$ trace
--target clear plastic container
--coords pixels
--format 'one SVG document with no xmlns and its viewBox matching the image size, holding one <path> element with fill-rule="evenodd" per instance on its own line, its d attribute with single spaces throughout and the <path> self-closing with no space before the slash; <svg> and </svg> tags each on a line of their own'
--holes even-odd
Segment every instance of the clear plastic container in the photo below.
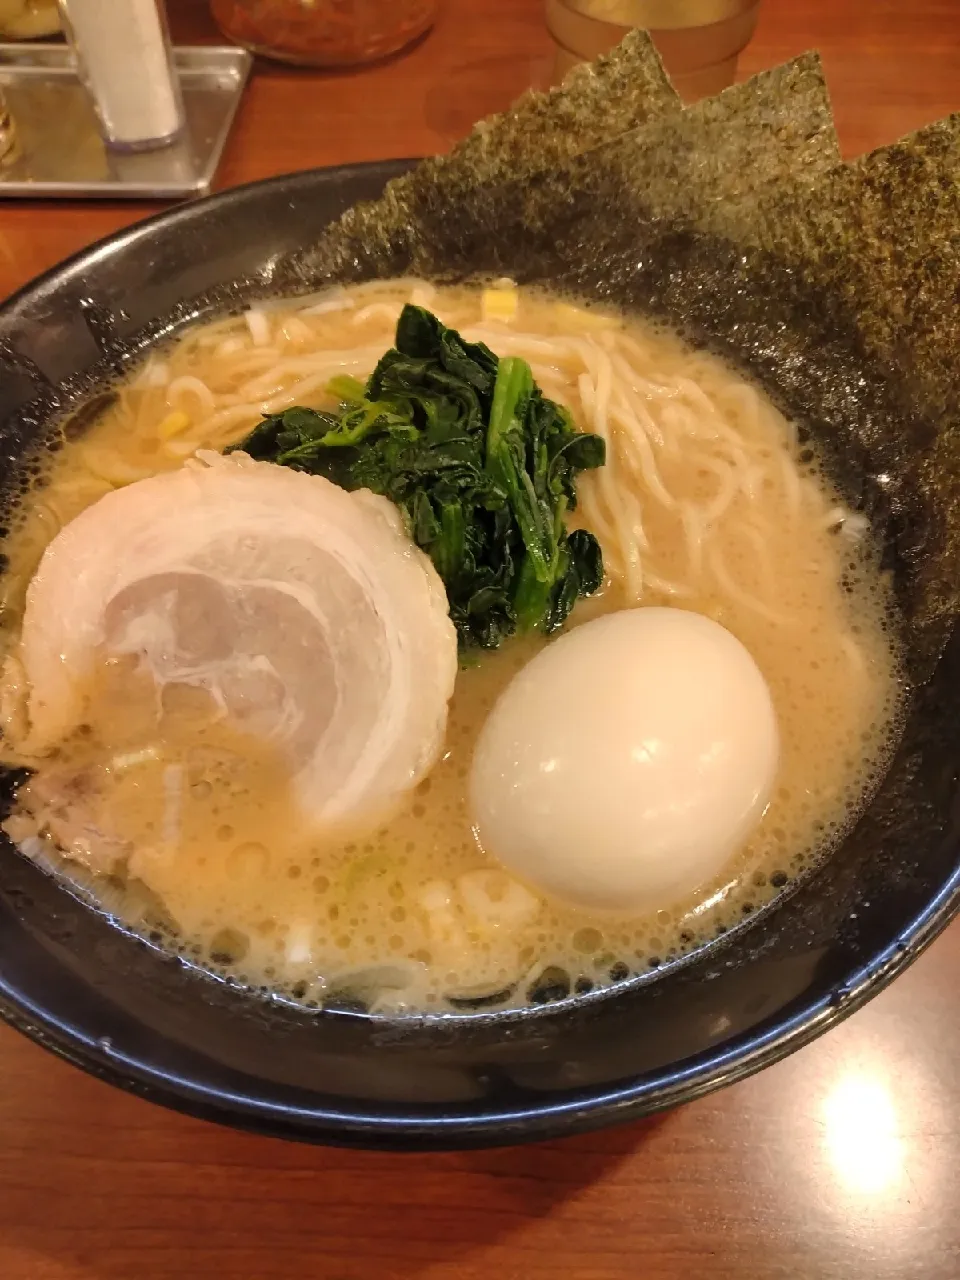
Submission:
<svg viewBox="0 0 960 1280">
<path fill-rule="evenodd" d="M 395 54 L 425 33 L 434 22 L 441 0 L 210 0 L 213 17 L 228 38 L 254 52 L 289 63 L 330 67 L 362 64 Z"/>
</svg>

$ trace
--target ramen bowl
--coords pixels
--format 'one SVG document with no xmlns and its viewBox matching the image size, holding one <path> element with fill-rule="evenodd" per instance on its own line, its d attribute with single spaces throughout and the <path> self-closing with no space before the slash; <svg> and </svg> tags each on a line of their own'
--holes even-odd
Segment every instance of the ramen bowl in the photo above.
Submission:
<svg viewBox="0 0 960 1280">
<path fill-rule="evenodd" d="M 33 1040 L 93 1074 L 147 1099 L 233 1126 L 300 1140 L 376 1148 L 465 1148 L 555 1137 L 672 1107 L 751 1074 L 820 1035 L 880 991 L 948 924 L 960 903 L 956 725 L 960 716 L 960 644 L 947 635 L 916 682 L 899 748 L 877 795 L 839 848 L 787 896 L 706 948 L 604 990 L 519 1010 L 389 1017 L 350 1007 L 311 1010 L 257 996 L 217 980 L 117 926 L 6 842 L 0 848 L 0 1015 Z M 295 174 L 247 186 L 153 217 L 79 254 L 29 285 L 0 309 L 0 430 L 10 491 L 30 451 L 66 413 L 94 414 L 108 382 L 185 325 L 303 285 L 292 265 L 320 227 L 358 200 L 372 198 L 408 164 L 391 162 Z M 860 444 L 837 464 L 840 484 L 881 523 L 894 579 L 909 578 L 902 520 L 877 490 L 877 461 Z M 799 421 L 812 422 L 809 387 L 836 386 L 835 354 L 826 348 L 818 368 L 815 347 L 802 377 L 771 387 Z M 669 270 L 697 272 L 693 245 L 684 240 Z M 649 286 L 641 274 L 622 303 L 643 311 Z M 778 378 L 758 365 L 751 372 L 770 387 Z M 870 413 L 896 412 L 880 400 Z M 8 797 L 18 778 L 6 775 Z"/>
</svg>

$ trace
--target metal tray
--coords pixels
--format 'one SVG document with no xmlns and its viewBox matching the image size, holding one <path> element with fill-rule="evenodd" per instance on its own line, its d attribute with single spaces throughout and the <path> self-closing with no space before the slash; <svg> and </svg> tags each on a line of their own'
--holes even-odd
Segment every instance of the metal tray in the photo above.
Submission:
<svg viewBox="0 0 960 1280">
<path fill-rule="evenodd" d="M 242 49 L 226 46 L 181 47 L 174 50 L 174 64 L 180 79 L 186 120 L 183 138 L 162 149 L 131 154 L 111 151 L 101 137 L 90 99 L 78 76 L 73 52 L 67 45 L 0 43 L 0 83 L 17 131 L 21 154 L 0 171 L 0 197 L 64 198 L 179 198 L 203 195 L 209 191 L 250 69 L 252 56 Z"/>
</svg>

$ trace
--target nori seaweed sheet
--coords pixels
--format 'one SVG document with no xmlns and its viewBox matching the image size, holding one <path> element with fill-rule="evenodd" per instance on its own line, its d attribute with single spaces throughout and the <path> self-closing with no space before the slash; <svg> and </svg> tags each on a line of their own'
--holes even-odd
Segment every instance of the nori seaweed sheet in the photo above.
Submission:
<svg viewBox="0 0 960 1280">
<path fill-rule="evenodd" d="M 395 254 L 399 264 L 409 247 L 408 233 L 421 217 L 429 216 L 436 197 L 463 187 L 496 189 L 505 182 L 525 181 L 541 171 L 563 164 L 660 115 L 679 114 L 683 105 L 667 76 L 654 43 L 645 31 L 633 31 L 608 55 L 573 69 L 561 85 L 546 91 L 528 91 L 505 112 L 482 121 L 447 154 L 424 159 L 414 169 L 389 183 L 379 200 L 361 203 L 345 213 L 326 242 L 328 256 L 339 247 L 346 267 L 354 241 L 376 246 L 383 261 Z"/>
<path fill-rule="evenodd" d="M 960 587 L 960 415 L 957 356 L 960 336 L 960 114 L 955 114 L 832 172 L 810 193 L 775 192 L 763 200 L 743 228 L 742 239 L 761 262 L 775 261 L 789 277 L 795 307 L 807 296 L 817 296 L 839 324 L 850 327 L 850 349 L 860 351 L 862 381 L 884 379 L 893 401 L 893 412 L 880 421 L 864 420 L 856 436 L 869 454 L 872 472 L 906 525 L 901 540 L 910 566 L 911 592 L 909 611 L 914 632 L 924 631 L 924 653 L 928 667 L 956 620 Z M 841 435 L 842 418 L 833 429 Z"/>
<path fill-rule="evenodd" d="M 609 219 L 632 193 L 643 190 L 645 206 L 659 216 L 690 219 L 706 229 L 725 226 L 734 208 L 769 184 L 808 185 L 841 162 L 819 55 L 807 54 L 681 111 L 676 96 L 664 92 L 665 80 L 653 46 L 635 33 L 621 45 L 617 60 L 596 63 L 589 80 L 573 74 L 554 98 L 529 97 L 484 130 L 480 127 L 449 156 L 428 160 L 388 186 L 381 200 L 356 206 L 324 234 L 321 244 L 302 264 L 308 278 L 353 279 L 407 272 L 453 276 L 471 268 L 475 240 L 497 235 L 498 225 L 524 226 L 524 244 L 534 251 L 534 238 L 552 238 L 558 225 L 585 219 L 594 235 L 605 236 L 604 218 L 595 219 L 592 204 L 606 204 Z M 598 112 L 597 93 L 613 91 L 610 81 L 622 79 L 626 63 L 654 88 L 644 113 L 628 96 L 629 111 L 599 111 L 603 133 L 582 123 Z M 432 243 L 432 230 L 452 218 L 463 225 L 463 239 L 453 260 Z M 571 122 L 562 155 L 546 119 L 555 127 Z M 498 156 L 491 150 L 497 140 L 504 146 Z"/>
</svg>

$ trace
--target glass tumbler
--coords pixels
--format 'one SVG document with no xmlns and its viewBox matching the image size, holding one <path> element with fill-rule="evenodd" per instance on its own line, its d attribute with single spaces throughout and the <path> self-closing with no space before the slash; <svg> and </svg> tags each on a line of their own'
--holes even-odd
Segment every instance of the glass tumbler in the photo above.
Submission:
<svg viewBox="0 0 960 1280">
<path fill-rule="evenodd" d="M 577 62 L 592 60 L 618 43 L 631 28 L 640 27 L 649 30 L 677 91 L 687 102 L 717 93 L 734 82 L 739 54 L 752 37 L 757 20 L 760 0 L 545 0 L 546 21 L 555 46 L 554 80 L 559 82 Z"/>
<path fill-rule="evenodd" d="M 57 34 L 61 28 L 57 0 L 0 0 L 0 39 L 31 41 Z"/>
<path fill-rule="evenodd" d="M 433 24 L 441 0 L 211 0 L 211 14 L 227 37 L 254 52 L 289 63 L 327 67 L 358 65 L 397 53 L 427 31 Z"/>
</svg>

